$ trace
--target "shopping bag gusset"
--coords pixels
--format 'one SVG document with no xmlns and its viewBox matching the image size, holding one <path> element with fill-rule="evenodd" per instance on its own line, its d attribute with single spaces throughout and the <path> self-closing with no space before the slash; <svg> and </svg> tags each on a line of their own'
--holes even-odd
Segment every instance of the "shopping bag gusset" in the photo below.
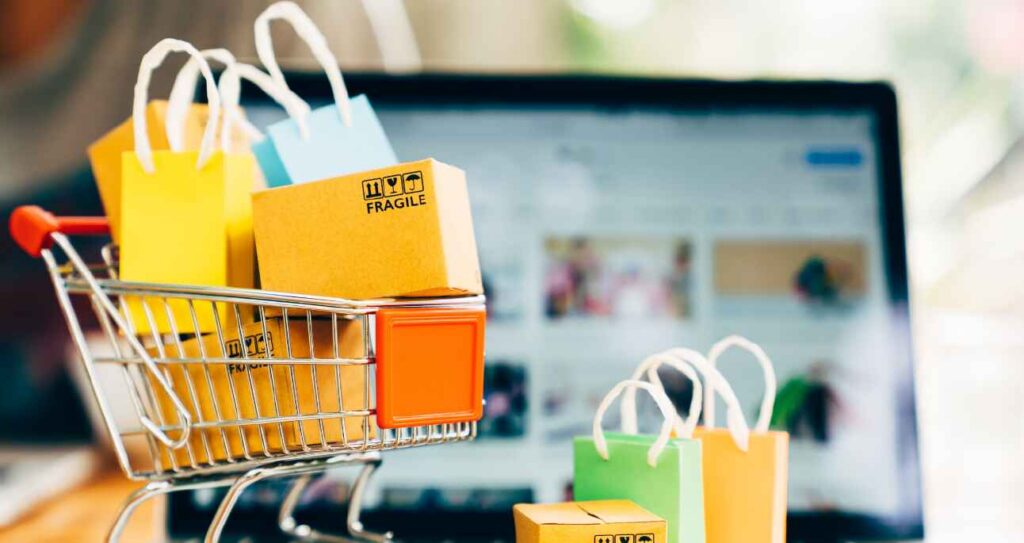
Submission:
<svg viewBox="0 0 1024 543">
<path fill-rule="evenodd" d="M 252 287 L 252 256 L 234 261 L 228 244 L 228 232 L 251 223 L 251 217 L 240 216 L 238 199 L 250 199 L 255 164 L 250 153 L 226 153 L 215 151 L 217 125 L 220 118 L 220 99 L 209 66 L 199 51 L 186 42 L 166 38 L 152 48 L 141 61 L 133 102 L 134 151 L 123 153 L 121 188 L 122 223 L 120 277 L 127 281 L 197 285 Z M 149 142 L 145 112 L 148 88 L 152 73 L 170 52 L 184 52 L 196 58 L 206 82 L 209 113 L 199 150 L 193 151 L 153 150 Z M 138 332 L 176 332 L 172 322 L 191 324 L 193 317 L 186 302 L 172 299 L 127 297 L 132 322 Z M 195 316 L 201 331 L 212 331 L 216 323 L 211 307 L 197 308 Z"/>
<path fill-rule="evenodd" d="M 752 353 L 762 368 L 765 382 L 765 391 L 756 425 L 747 436 L 715 427 L 714 394 L 727 390 L 727 394 L 721 394 L 729 408 L 727 420 L 743 414 L 731 389 L 725 389 L 717 380 L 709 380 L 705 387 L 704 411 L 706 427 L 696 429 L 694 436 L 702 442 L 704 450 L 705 508 L 708 543 L 783 543 L 786 537 L 786 525 L 789 435 L 785 432 L 769 431 L 776 390 L 776 378 L 771 360 L 759 346 L 739 336 L 730 336 L 716 343 L 709 352 L 707 362 L 713 370 L 721 355 L 731 347 L 738 347 Z M 727 424 L 732 429 L 733 420 Z"/>
<path fill-rule="evenodd" d="M 290 23 L 300 38 L 308 44 L 313 55 L 327 73 L 335 103 L 315 109 L 307 115 L 308 130 L 302 130 L 294 119 L 287 119 L 270 125 L 267 130 L 269 138 L 252 147 L 270 187 L 314 181 L 393 165 L 399 162 L 365 94 L 350 98 L 334 55 L 330 51 L 324 36 L 308 16 L 292 1 L 274 3 L 258 16 L 254 26 L 256 50 L 267 71 L 278 85 L 288 89 L 287 83 L 275 57 L 270 32 L 270 21 L 281 20 Z"/>
<path fill-rule="evenodd" d="M 650 383 L 634 380 L 619 382 L 605 397 L 596 411 L 591 437 L 577 437 L 574 441 L 574 500 L 628 499 L 666 520 L 668 527 L 668 541 L 672 543 L 704 543 L 702 498 L 703 488 L 701 473 L 702 453 L 700 442 L 683 437 L 672 440 L 671 434 L 675 425 L 675 410 L 662 389 Z M 601 423 L 605 412 L 623 391 L 641 389 L 651 394 L 664 418 L 659 434 L 655 436 L 606 433 L 602 430 Z"/>
</svg>

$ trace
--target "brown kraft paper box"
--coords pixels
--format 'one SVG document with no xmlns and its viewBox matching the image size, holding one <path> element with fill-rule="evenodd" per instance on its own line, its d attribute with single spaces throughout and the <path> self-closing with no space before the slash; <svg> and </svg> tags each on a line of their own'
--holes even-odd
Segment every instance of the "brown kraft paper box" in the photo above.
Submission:
<svg viewBox="0 0 1024 543">
<path fill-rule="evenodd" d="M 516 504 L 513 509 L 516 538 L 516 543 L 677 543 L 667 541 L 667 522 L 629 500 L 598 500 L 591 501 L 538 504 Z"/>
<path fill-rule="evenodd" d="M 481 294 L 482 286 L 464 171 L 432 159 L 427 159 L 329 179 L 259 191 L 253 195 L 254 229 L 262 287 L 268 290 L 355 299 Z"/>
<path fill-rule="evenodd" d="M 345 411 L 365 410 L 367 378 L 365 365 L 304 364 L 282 365 L 207 363 L 186 364 L 174 363 L 180 356 L 176 342 L 164 346 L 166 358 L 171 364 L 160 364 L 177 394 L 189 410 L 194 423 L 202 421 L 246 419 L 260 417 L 294 417 L 297 412 L 304 415 L 317 414 L 317 399 L 321 412 L 339 411 L 339 387 L 336 376 L 340 376 L 342 402 Z M 189 438 L 191 457 L 187 448 L 172 450 L 162 446 L 161 459 L 165 466 L 189 466 L 193 459 L 197 464 L 245 458 L 246 448 L 250 456 L 261 457 L 267 452 L 283 452 L 282 441 L 290 452 L 300 450 L 303 436 L 306 444 L 314 448 L 324 442 L 324 433 L 327 443 L 358 442 L 367 434 L 372 438 L 377 433 L 373 417 L 346 416 L 343 434 L 341 416 L 323 420 L 323 434 L 318 420 L 265 424 L 193 430 Z M 242 348 L 250 359 L 309 359 L 310 353 L 307 320 L 302 317 L 289 319 L 291 358 L 287 354 L 283 318 L 267 318 L 266 335 L 260 322 L 244 325 L 240 342 L 237 326 L 225 328 L 226 357 L 216 333 L 181 342 L 185 358 L 200 358 L 204 350 L 207 358 L 242 358 Z M 362 325 L 360 321 L 338 318 L 338 351 L 341 358 L 364 358 Z M 313 318 L 313 358 L 334 359 L 331 320 Z M 163 423 L 172 426 L 178 420 L 171 400 L 151 377 Z M 148 351 L 155 357 L 160 356 L 155 347 Z M 250 391 L 250 375 L 255 396 Z M 169 432 L 173 439 L 181 433 Z M 170 450 L 173 455 L 174 464 L 168 456 Z"/>
</svg>

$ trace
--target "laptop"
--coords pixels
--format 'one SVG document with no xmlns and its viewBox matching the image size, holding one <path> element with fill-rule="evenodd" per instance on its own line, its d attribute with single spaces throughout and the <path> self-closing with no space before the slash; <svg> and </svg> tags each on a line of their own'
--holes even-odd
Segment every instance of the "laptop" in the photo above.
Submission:
<svg viewBox="0 0 1024 543">
<path fill-rule="evenodd" d="M 676 345 L 705 350 L 722 336 L 738 332 L 761 344 L 774 357 L 780 385 L 773 425 L 791 433 L 788 534 L 791 541 L 914 540 L 923 536 L 896 101 L 893 90 L 885 83 L 718 81 L 579 76 L 411 75 L 346 75 L 350 91 L 370 98 L 401 160 L 434 157 L 467 171 L 489 311 L 485 413 L 476 442 L 444 447 L 387 452 L 368 497 L 367 527 L 392 530 L 404 541 L 513 541 L 511 506 L 517 502 L 571 500 L 572 436 L 588 433 L 597 400 L 648 354 Z M 285 486 L 271 482 L 248 493 L 235 510 L 227 532 L 275 542 L 275 507 Z M 300 519 L 326 531 L 342 530 L 347 472 L 329 475 L 300 510 Z M 171 497 L 167 527 L 174 537 L 187 538 L 203 533 L 220 495 L 208 491 Z M 751 418 L 764 390 L 756 367 L 732 362 L 722 366 Z M 331 99 L 330 89 L 320 76 L 291 74 L 290 87 L 317 107 Z M 277 106 L 247 87 L 243 101 L 250 119 L 262 127 L 284 116 Z M 690 386 L 667 375 L 663 379 L 677 405 L 688 405 Z M 642 408 L 643 428 L 656 425 L 656 409 Z"/>
</svg>

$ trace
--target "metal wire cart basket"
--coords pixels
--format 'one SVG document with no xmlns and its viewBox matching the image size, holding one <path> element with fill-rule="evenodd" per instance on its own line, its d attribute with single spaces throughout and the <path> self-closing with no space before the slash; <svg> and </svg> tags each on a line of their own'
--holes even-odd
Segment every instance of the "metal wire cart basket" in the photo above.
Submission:
<svg viewBox="0 0 1024 543">
<path fill-rule="evenodd" d="M 128 498 L 108 537 L 116 542 L 135 508 L 146 499 L 175 491 L 230 486 L 207 533 L 206 543 L 217 542 L 240 493 L 257 481 L 278 477 L 294 478 L 279 514 L 280 529 L 300 540 L 389 541 L 393 535 L 364 531 L 359 519 L 365 485 L 381 461 L 380 451 L 472 440 L 482 411 L 484 300 L 482 296 L 405 300 L 356 301 L 243 289 L 136 283 L 118 280 L 117 247 L 105 246 L 100 265 L 86 265 L 66 235 L 108 235 L 105 218 L 57 218 L 37 207 L 24 206 L 11 216 L 11 234 L 26 252 L 44 259 L 121 467 L 129 478 L 149 482 Z M 351 490 L 347 520 L 349 538 L 326 535 L 295 521 L 292 513 L 312 477 L 338 464 L 363 464 Z"/>
</svg>

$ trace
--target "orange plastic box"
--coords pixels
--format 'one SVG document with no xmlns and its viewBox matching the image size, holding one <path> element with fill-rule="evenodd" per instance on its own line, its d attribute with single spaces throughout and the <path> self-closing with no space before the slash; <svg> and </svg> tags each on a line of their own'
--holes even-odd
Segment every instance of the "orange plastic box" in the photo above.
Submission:
<svg viewBox="0 0 1024 543">
<path fill-rule="evenodd" d="M 479 420 L 483 414 L 484 340 L 486 315 L 483 309 L 393 309 L 381 308 L 376 315 L 376 365 L 377 420 L 379 428 L 398 428 Z"/>
</svg>

